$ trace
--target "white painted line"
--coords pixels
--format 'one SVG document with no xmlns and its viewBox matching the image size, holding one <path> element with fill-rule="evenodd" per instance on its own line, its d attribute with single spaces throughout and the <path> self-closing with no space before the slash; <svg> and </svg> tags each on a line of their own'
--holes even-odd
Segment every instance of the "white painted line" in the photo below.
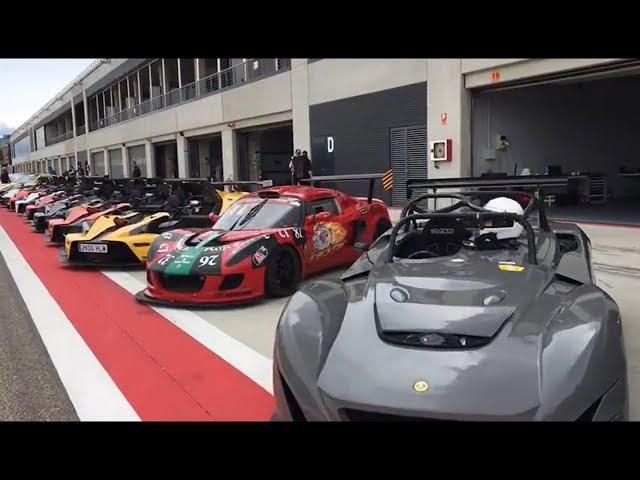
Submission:
<svg viewBox="0 0 640 480">
<path fill-rule="evenodd" d="M 154 306 L 150 305 L 150 307 L 204 346 L 258 384 L 268 392 L 273 394 L 272 375 L 272 360 L 259 353 L 242 343 L 208 322 L 192 311 L 182 309 Z M 102 273 L 133 295 L 147 286 L 126 271 L 103 271 Z"/>
<path fill-rule="evenodd" d="M 74 407 L 79 418 L 84 421 L 140 421 L 139 417 L 103 367 L 17 248 L 4 229 L 0 225 L 0 250 L 43 342 Z"/>
</svg>

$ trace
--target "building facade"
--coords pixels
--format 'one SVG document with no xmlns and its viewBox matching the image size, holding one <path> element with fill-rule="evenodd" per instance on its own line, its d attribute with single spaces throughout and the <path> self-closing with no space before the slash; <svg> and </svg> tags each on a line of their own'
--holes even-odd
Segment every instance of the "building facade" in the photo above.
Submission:
<svg viewBox="0 0 640 480">
<path fill-rule="evenodd" d="M 11 154 L 10 135 L 7 134 L 0 136 L 0 166 L 11 166 Z"/>
<path fill-rule="evenodd" d="M 61 171 L 75 165 L 88 165 L 92 174 L 108 174 L 114 177 L 129 176 L 135 161 L 144 176 L 231 178 L 241 180 L 269 178 L 278 183 L 286 181 L 289 158 L 295 148 L 309 151 L 315 174 L 357 173 L 394 171 L 394 187 L 389 193 L 378 189 L 378 195 L 393 204 L 406 202 L 405 179 L 426 176 L 436 178 L 478 175 L 499 165 L 504 171 L 534 163 L 534 157 L 550 163 L 568 160 L 548 157 L 548 143 L 560 143 L 560 137 L 544 131 L 536 142 L 525 137 L 531 126 L 524 118 L 526 112 L 565 119 L 568 106 L 562 104 L 564 89 L 589 81 L 632 77 L 639 67 L 633 60 L 617 59 L 196 59 L 99 59 L 11 135 L 14 170 L 28 172 Z M 449 162 L 430 161 L 429 142 L 450 138 L 453 152 Z M 512 148 L 505 152 L 497 137 L 503 134 Z M 362 192 L 365 186 L 343 185 L 345 191 Z M 510 111 L 511 104 L 522 110 Z M 598 130 L 596 124 L 584 128 Z"/>
</svg>

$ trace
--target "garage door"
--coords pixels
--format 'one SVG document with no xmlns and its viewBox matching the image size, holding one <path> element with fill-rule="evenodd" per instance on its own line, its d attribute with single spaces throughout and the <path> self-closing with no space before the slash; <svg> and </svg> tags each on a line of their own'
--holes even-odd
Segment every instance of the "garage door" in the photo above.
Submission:
<svg viewBox="0 0 640 480">
<path fill-rule="evenodd" d="M 91 154 L 92 166 L 92 170 L 91 174 L 100 176 L 105 175 L 105 165 L 104 154 L 101 150 L 100 152 L 95 152 Z"/>
<path fill-rule="evenodd" d="M 123 178 L 124 174 L 123 166 L 122 151 L 121 149 L 114 149 L 108 151 L 110 176 L 113 178 Z"/>
<path fill-rule="evenodd" d="M 425 125 L 417 126 L 394 128 L 390 130 L 391 162 L 393 177 L 392 202 L 393 206 L 402 206 L 406 204 L 407 200 L 407 194 L 406 183 L 408 179 L 417 178 L 427 179 L 427 130 Z"/>
<path fill-rule="evenodd" d="M 137 146 L 133 146 L 128 148 L 128 154 L 130 165 L 130 172 L 133 172 L 133 162 L 135 161 L 140 169 L 142 178 L 147 176 L 146 167 L 146 154 L 144 145 L 139 145 Z"/>
<path fill-rule="evenodd" d="M 554 174 L 569 175 L 569 186 L 548 199 L 552 205 L 549 211 L 551 218 L 610 223 L 640 224 L 640 150 L 637 139 L 640 126 L 640 73 L 627 71 L 624 77 L 618 70 L 617 75 L 564 78 L 518 87 L 473 91 L 471 128 L 472 142 L 472 171 L 474 176 L 489 174 L 511 175 L 516 174 Z M 499 138 L 506 138 L 507 144 L 500 148 Z M 599 205 L 595 210 L 588 205 Z"/>
</svg>

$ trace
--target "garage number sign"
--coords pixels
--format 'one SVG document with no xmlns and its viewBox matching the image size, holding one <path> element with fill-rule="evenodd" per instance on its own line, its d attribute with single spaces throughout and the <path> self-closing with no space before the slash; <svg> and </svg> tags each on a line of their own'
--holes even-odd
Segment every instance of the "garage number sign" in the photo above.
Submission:
<svg viewBox="0 0 640 480">
<path fill-rule="evenodd" d="M 328 153 L 332 153 L 334 150 L 334 141 L 333 137 L 329 136 L 327 138 L 327 151 Z"/>
</svg>

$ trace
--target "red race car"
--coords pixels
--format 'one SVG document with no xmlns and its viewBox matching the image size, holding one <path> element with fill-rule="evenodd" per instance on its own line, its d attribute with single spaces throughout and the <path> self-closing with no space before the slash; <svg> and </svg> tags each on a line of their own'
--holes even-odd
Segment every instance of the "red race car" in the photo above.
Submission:
<svg viewBox="0 0 640 480">
<path fill-rule="evenodd" d="M 267 296 L 281 297 L 293 294 L 303 278 L 321 271 L 353 263 L 362 254 L 362 249 L 391 227 L 388 210 L 384 202 L 372 198 L 374 180 L 381 178 L 382 174 L 317 177 L 310 179 L 313 183 L 321 181 L 370 180 L 369 198 L 355 198 L 335 190 L 310 186 L 278 186 L 255 192 L 239 199 L 216 220 L 214 227 L 206 230 L 178 229 L 160 234 L 150 247 L 147 266 L 147 288 L 135 295 L 139 301 L 163 305 L 206 306 L 243 303 Z"/>
</svg>

